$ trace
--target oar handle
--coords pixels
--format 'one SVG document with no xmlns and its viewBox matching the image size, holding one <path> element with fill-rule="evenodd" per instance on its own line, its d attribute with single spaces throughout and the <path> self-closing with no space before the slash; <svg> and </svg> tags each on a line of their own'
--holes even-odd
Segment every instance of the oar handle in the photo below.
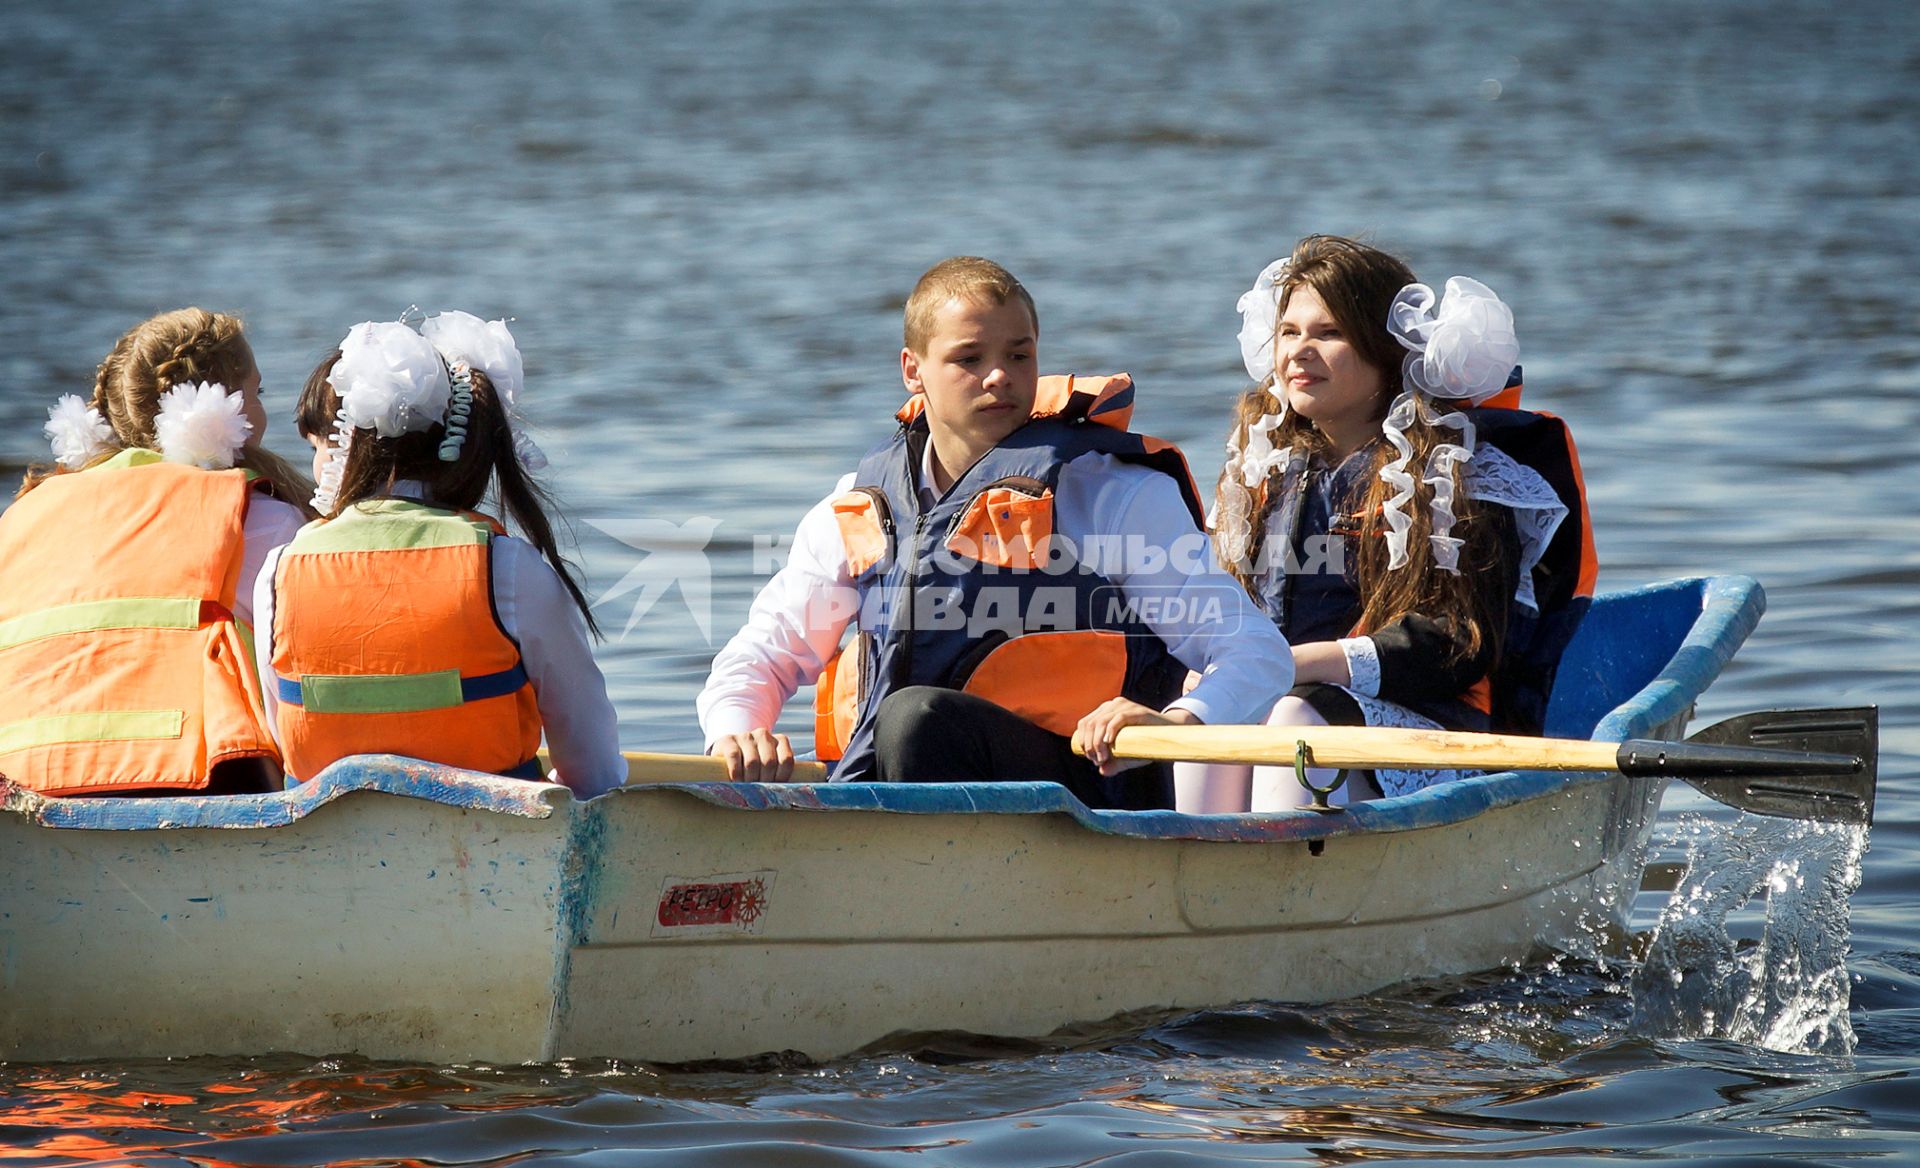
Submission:
<svg viewBox="0 0 1920 1168">
<path fill-rule="evenodd" d="M 1121 728 L 1116 737 L 1114 755 L 1135 759 L 1275 765 L 1291 765 L 1297 743 L 1306 742 L 1315 766 L 1356 768 L 1387 766 L 1494 770 L 1615 771 L 1618 743 L 1505 735 L 1393 728 L 1206 725 L 1168 726 L 1143 725 Z"/>
<path fill-rule="evenodd" d="M 629 766 L 627 784 L 727 781 L 728 775 L 725 760 L 714 756 L 622 751 Z M 795 764 L 791 781 L 805 783 L 823 783 L 827 781 L 828 769 L 824 763 L 798 760 Z"/>
</svg>

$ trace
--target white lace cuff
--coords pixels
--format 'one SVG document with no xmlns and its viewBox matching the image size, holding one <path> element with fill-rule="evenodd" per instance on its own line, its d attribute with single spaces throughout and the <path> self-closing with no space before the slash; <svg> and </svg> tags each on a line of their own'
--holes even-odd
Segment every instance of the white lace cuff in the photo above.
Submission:
<svg viewBox="0 0 1920 1168">
<path fill-rule="evenodd" d="M 1346 659 L 1351 679 L 1346 688 L 1360 695 L 1371 697 L 1378 695 L 1381 678 L 1380 664 L 1376 646 L 1369 636 L 1340 639 L 1336 641 Z"/>
</svg>

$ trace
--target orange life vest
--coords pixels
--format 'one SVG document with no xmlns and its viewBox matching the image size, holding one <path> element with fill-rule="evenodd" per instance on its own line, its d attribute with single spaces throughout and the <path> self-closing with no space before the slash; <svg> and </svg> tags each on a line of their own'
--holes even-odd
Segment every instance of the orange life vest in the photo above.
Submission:
<svg viewBox="0 0 1920 1168">
<path fill-rule="evenodd" d="M 332 520 L 308 524 L 282 552 L 274 578 L 272 663 L 279 702 L 275 723 L 290 774 L 308 780 L 341 756 L 368 753 L 395 753 L 474 770 L 533 777 L 542 730 L 536 700 L 518 649 L 497 621 L 492 604 L 491 546 L 500 524 L 484 516 L 452 512 L 411 500 L 388 499 L 357 503 Z"/>
<path fill-rule="evenodd" d="M 83 472 L 52 476 L 0 513 L 0 775 L 49 795 L 110 794 L 133 789 L 203 790 L 216 763 L 247 758 L 278 758 L 268 729 L 248 632 L 232 615 L 244 552 L 243 525 L 251 494 L 247 471 L 210 471 L 165 461 L 152 451 L 132 449 Z"/>
</svg>

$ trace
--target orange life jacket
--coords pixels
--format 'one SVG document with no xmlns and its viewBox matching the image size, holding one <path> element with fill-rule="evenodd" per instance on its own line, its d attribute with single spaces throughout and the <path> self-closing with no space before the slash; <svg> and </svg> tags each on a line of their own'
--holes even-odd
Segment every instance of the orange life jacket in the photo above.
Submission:
<svg viewBox="0 0 1920 1168">
<path fill-rule="evenodd" d="M 536 777 L 541 725 L 534 693 L 517 647 L 497 621 L 492 604 L 491 545 L 501 526 L 485 516 L 457 513 L 402 498 L 357 503 L 332 520 L 308 524 L 282 552 L 274 578 L 272 665 L 278 686 L 276 725 L 290 775 L 309 780 L 341 756 L 368 753 L 393 753 L 480 771 Z"/>
<path fill-rule="evenodd" d="M 110 794 L 133 789 L 203 790 L 216 763 L 247 758 L 278 758 L 268 729 L 248 632 L 232 615 L 244 552 L 243 526 L 251 492 L 245 470 L 211 471 L 164 461 L 152 451 L 132 449 L 86 471 L 52 476 L 0 513 L 0 775 L 49 795 Z"/>
</svg>

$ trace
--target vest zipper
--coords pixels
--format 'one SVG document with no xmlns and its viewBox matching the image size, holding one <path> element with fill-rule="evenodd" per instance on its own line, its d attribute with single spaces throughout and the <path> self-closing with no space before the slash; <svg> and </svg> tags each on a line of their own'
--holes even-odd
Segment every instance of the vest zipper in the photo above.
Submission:
<svg viewBox="0 0 1920 1168">
<path fill-rule="evenodd" d="M 898 626 L 905 635 L 901 639 L 894 689 L 902 688 L 911 676 L 915 606 L 917 602 L 917 584 L 920 547 L 927 525 L 927 512 L 921 511 L 917 515 L 913 539 L 910 548 L 910 557 L 906 562 L 907 575 L 905 605 L 902 613 L 897 615 Z"/>
</svg>

